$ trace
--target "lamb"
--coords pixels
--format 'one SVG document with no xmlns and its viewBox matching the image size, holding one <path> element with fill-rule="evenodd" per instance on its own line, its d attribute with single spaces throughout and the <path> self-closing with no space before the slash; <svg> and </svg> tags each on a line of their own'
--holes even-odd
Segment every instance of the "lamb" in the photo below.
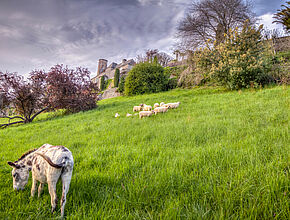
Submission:
<svg viewBox="0 0 290 220">
<path fill-rule="evenodd" d="M 157 103 L 155 103 L 153 107 L 156 108 L 161 106 Z"/>
<path fill-rule="evenodd" d="M 140 111 L 142 110 L 142 106 L 134 106 L 133 108 L 133 112 Z"/>
<path fill-rule="evenodd" d="M 166 107 L 158 107 L 154 109 L 155 116 L 157 113 L 163 113 L 167 112 L 168 108 Z"/>
<path fill-rule="evenodd" d="M 180 104 L 180 102 L 176 102 L 178 103 L 169 103 L 166 105 L 170 106 L 168 107 L 174 109 L 178 107 Z"/>
<path fill-rule="evenodd" d="M 64 211 L 66 200 L 66 196 L 68 192 L 71 180 L 74 163 L 72 154 L 66 147 L 62 146 L 55 146 L 48 144 L 44 144 L 39 148 L 29 151 L 22 155 L 17 161 L 13 162 L 7 162 L 13 168 L 12 172 L 13 180 L 13 186 L 14 190 L 23 190 L 28 181 L 29 177 L 29 172 L 32 171 L 32 181 L 31 196 L 33 197 L 35 194 L 38 180 L 39 181 L 38 196 L 39 198 L 46 182 L 48 185 L 49 193 L 51 197 L 52 212 L 56 211 L 57 201 L 56 186 L 59 179 L 61 178 L 62 182 L 61 212 L 61 217 L 65 216 L 64 215 Z"/>
<path fill-rule="evenodd" d="M 151 115 L 155 112 L 153 110 L 151 111 L 143 111 L 139 112 L 139 118 L 142 119 L 144 117 L 148 117 L 153 116 Z"/>
<path fill-rule="evenodd" d="M 115 116 L 115 118 L 120 117 L 119 113 L 116 113 Z"/>
<path fill-rule="evenodd" d="M 127 112 L 126 117 L 131 117 L 133 115 L 128 113 Z"/>
<path fill-rule="evenodd" d="M 144 104 L 143 111 L 151 111 L 152 110 L 152 106 Z"/>
</svg>

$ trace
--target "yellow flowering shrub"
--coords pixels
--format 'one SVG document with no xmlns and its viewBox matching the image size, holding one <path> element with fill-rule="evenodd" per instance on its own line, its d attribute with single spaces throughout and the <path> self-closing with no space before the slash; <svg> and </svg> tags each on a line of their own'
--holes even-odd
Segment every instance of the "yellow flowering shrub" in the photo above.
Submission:
<svg viewBox="0 0 290 220">
<path fill-rule="evenodd" d="M 246 22 L 241 29 L 230 30 L 226 36 L 224 42 L 214 46 L 212 48 L 208 47 L 200 49 L 194 54 L 193 59 L 195 67 L 195 71 L 202 72 L 205 78 L 211 79 L 231 89 L 237 89 L 249 87 L 254 85 L 258 86 L 269 82 L 270 79 L 268 74 L 271 69 L 272 57 L 271 50 L 262 39 L 261 31 L 262 29 L 262 25 L 257 29 L 250 26 L 248 22 Z"/>
</svg>

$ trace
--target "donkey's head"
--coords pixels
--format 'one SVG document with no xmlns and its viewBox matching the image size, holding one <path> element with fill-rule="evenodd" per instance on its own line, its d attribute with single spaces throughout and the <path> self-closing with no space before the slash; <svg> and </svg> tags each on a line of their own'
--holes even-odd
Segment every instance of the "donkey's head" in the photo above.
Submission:
<svg viewBox="0 0 290 220">
<path fill-rule="evenodd" d="M 22 164 L 18 164 L 17 162 L 8 162 L 8 166 L 9 165 L 13 168 L 12 172 L 13 182 L 13 186 L 14 190 L 19 190 L 19 189 L 23 190 L 28 181 L 29 177 L 29 174 L 30 168 Z"/>
</svg>

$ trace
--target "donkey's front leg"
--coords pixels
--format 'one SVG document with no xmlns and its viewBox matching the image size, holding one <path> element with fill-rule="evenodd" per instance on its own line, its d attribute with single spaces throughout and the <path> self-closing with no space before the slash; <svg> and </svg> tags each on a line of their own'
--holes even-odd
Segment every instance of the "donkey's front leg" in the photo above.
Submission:
<svg viewBox="0 0 290 220">
<path fill-rule="evenodd" d="M 37 183 L 36 179 L 34 178 L 32 178 L 32 185 L 31 192 L 31 196 L 34 197 L 36 191 Z"/>
<path fill-rule="evenodd" d="M 48 187 L 51 198 L 51 204 L 52 208 L 51 212 L 53 213 L 55 211 L 57 204 L 58 198 L 57 200 L 56 187 L 56 183 L 58 182 L 53 181 L 52 182 L 48 182 Z"/>
</svg>

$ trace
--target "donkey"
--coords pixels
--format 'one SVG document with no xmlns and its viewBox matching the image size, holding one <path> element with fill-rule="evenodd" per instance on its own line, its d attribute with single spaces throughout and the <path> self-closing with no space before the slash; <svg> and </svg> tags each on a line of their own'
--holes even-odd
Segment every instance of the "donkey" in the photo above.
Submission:
<svg viewBox="0 0 290 220">
<path fill-rule="evenodd" d="M 31 196 L 33 197 L 35 194 L 37 185 L 37 181 L 39 181 L 38 196 L 39 198 L 43 190 L 45 182 L 48 184 L 49 193 L 51 197 L 52 214 L 56 210 L 57 202 L 56 185 L 60 177 L 62 181 L 61 213 L 61 217 L 65 216 L 64 215 L 64 211 L 66 200 L 66 196 L 68 192 L 73 170 L 74 163 L 72 154 L 66 147 L 62 146 L 54 146 L 49 144 L 45 144 L 38 148 L 34 149 L 27 152 L 20 157 L 17 161 L 13 162 L 7 162 L 13 168 L 12 172 L 13 180 L 13 186 L 14 190 L 23 190 L 28 181 L 29 177 L 29 171 L 32 171 L 32 181 Z"/>
</svg>

